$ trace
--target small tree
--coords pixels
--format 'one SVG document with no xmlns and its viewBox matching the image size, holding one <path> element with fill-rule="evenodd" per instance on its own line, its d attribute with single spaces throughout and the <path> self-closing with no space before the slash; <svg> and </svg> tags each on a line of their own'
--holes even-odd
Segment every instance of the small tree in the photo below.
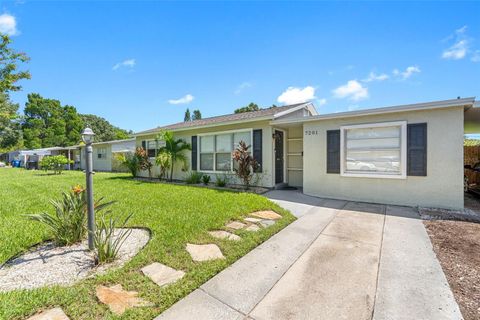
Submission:
<svg viewBox="0 0 480 320">
<path fill-rule="evenodd" d="M 232 153 L 232 157 L 235 162 L 237 166 L 234 170 L 235 174 L 241 179 L 245 187 L 245 189 L 249 189 L 251 181 L 259 167 L 258 163 L 253 157 L 248 150 L 249 150 L 250 146 L 247 146 L 244 141 L 240 141 L 238 146 Z"/>
<path fill-rule="evenodd" d="M 169 153 L 165 151 L 161 152 L 160 151 L 155 160 L 156 165 L 158 165 L 160 170 L 159 179 L 164 179 L 162 178 L 168 179 L 167 171 L 171 166 L 171 157 Z"/>
<path fill-rule="evenodd" d="M 184 118 L 184 122 L 188 122 L 192 120 L 191 119 L 190 110 L 187 108 L 185 112 Z"/>
<path fill-rule="evenodd" d="M 166 152 L 170 157 L 171 161 L 170 170 L 170 181 L 173 181 L 173 176 L 174 166 L 176 162 L 180 161 L 184 163 L 188 160 L 187 159 L 183 152 L 186 150 L 191 150 L 191 145 L 182 139 L 175 139 L 173 133 L 170 131 L 162 131 L 156 139 L 165 141 L 165 146 L 160 148 L 160 153 Z"/>
<path fill-rule="evenodd" d="M 56 155 L 58 156 L 44 156 L 40 162 L 40 166 L 43 170 L 48 171 L 48 170 L 53 171 L 54 174 L 61 174 L 67 164 L 71 164 L 73 161 L 67 159 L 65 156 L 61 155 Z"/>
<path fill-rule="evenodd" d="M 194 120 L 198 120 L 202 119 L 202 116 L 200 110 L 196 109 L 198 110 L 194 110 L 193 113 L 192 117 L 192 121 Z"/>
</svg>

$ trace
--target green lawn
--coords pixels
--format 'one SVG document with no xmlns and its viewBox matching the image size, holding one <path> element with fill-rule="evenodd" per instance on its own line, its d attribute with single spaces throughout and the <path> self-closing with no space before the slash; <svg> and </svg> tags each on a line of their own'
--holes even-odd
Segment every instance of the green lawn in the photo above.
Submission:
<svg viewBox="0 0 480 320">
<path fill-rule="evenodd" d="M 130 213 L 134 214 L 128 225 L 147 227 L 152 231 L 152 238 L 148 245 L 133 259 L 122 268 L 94 278 L 82 281 L 71 287 L 53 287 L 27 291 L 15 291 L 0 294 L 0 319 L 22 319 L 40 310 L 59 305 L 71 319 L 118 319 L 103 305 L 98 303 L 94 294 L 96 285 L 122 284 L 125 289 L 139 291 L 141 297 L 154 303 L 155 307 L 130 309 L 120 319 L 151 319 L 274 234 L 295 219 L 291 214 L 259 195 L 221 191 L 193 187 L 142 182 L 133 180 L 124 174 L 97 173 L 94 178 L 95 197 L 103 196 L 107 200 L 119 201 L 111 207 L 114 212 L 125 217 Z M 0 168 L 0 264 L 32 245 L 48 239 L 50 235 L 42 225 L 26 220 L 21 214 L 51 211 L 49 199 L 59 197 L 61 193 L 76 184 L 84 184 L 84 175 L 80 172 L 66 172 L 59 176 L 46 175 L 42 172 Z M 248 213 L 262 209 L 272 209 L 283 215 L 282 219 L 273 226 L 255 233 L 237 232 L 242 238 L 240 242 L 212 239 L 206 231 L 221 228 L 228 221 L 245 217 Z M 175 284 L 161 289 L 139 271 L 142 267 L 156 261 L 186 271 L 186 276 Z M 186 243 L 216 243 L 225 255 L 225 260 L 200 263 L 193 262 L 184 248 Z"/>
</svg>

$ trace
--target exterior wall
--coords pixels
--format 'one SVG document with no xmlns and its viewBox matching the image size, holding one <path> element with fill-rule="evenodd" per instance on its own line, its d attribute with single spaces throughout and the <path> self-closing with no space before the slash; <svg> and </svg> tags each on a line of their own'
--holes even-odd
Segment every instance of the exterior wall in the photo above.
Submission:
<svg viewBox="0 0 480 320">
<path fill-rule="evenodd" d="M 111 144 L 96 144 L 92 146 L 93 148 L 93 152 L 92 156 L 93 160 L 93 171 L 112 171 L 112 159 Z M 81 168 L 83 171 L 86 167 L 85 156 L 85 147 L 81 147 Z M 106 148 L 106 158 L 98 159 L 98 148 Z"/>
<path fill-rule="evenodd" d="M 318 135 L 304 135 L 304 167 L 303 182 L 305 194 L 323 197 L 351 200 L 417 206 L 427 206 L 458 209 L 463 207 L 463 153 L 464 115 L 463 106 L 445 109 L 429 110 L 340 119 L 322 120 L 304 123 L 304 132 L 308 130 L 317 130 Z M 405 120 L 409 123 L 427 122 L 427 177 L 408 176 L 404 179 L 395 179 L 343 177 L 338 174 L 326 174 L 326 131 L 338 129 L 343 125 L 359 124 Z"/>
<path fill-rule="evenodd" d="M 231 125 L 219 126 L 208 128 L 174 132 L 175 138 L 179 138 L 183 139 L 189 143 L 191 143 L 191 137 L 199 134 L 208 133 L 212 133 L 242 129 L 262 129 L 262 137 L 263 147 L 262 151 L 263 171 L 258 177 L 258 185 L 266 187 L 273 187 L 273 156 L 272 133 L 272 129 L 268 121 L 260 121 Z M 181 163 L 176 163 L 174 167 L 174 179 L 180 180 L 184 180 L 191 167 L 191 152 L 189 151 L 185 153 L 188 159 L 188 172 L 182 171 L 182 167 Z M 145 136 L 138 136 L 136 139 L 136 146 L 141 147 L 142 140 L 156 139 L 156 134 Z M 229 182 L 233 184 L 238 184 L 241 182 L 236 178 L 235 173 L 231 172 L 226 174 L 230 177 Z M 208 173 L 211 177 L 211 181 L 215 181 L 216 175 L 222 175 L 226 172 L 220 172 L 216 173 Z M 155 165 L 151 175 L 156 178 L 159 174 L 159 168 Z M 144 171 L 140 172 L 140 176 L 148 177 L 148 172 Z M 154 162 L 153 157 L 151 162 Z"/>
</svg>

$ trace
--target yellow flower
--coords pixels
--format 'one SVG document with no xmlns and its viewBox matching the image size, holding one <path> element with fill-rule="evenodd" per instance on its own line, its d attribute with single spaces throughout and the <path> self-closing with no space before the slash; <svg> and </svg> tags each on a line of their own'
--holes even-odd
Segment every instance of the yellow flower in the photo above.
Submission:
<svg viewBox="0 0 480 320">
<path fill-rule="evenodd" d="M 85 191 L 85 190 L 81 185 L 77 185 L 72 188 L 73 193 L 78 194 L 79 194 Z"/>
</svg>

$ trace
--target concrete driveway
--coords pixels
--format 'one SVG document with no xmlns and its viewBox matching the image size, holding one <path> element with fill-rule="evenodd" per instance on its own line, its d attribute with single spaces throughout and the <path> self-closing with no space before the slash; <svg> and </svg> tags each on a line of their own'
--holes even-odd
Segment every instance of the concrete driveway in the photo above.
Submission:
<svg viewBox="0 0 480 320">
<path fill-rule="evenodd" d="M 413 208 L 315 198 L 293 191 L 271 191 L 265 195 L 296 215 L 298 219 L 290 225 L 210 280 L 160 315 L 157 319 L 375 319 L 463 319 L 441 268 L 432 249 L 430 241 L 417 212 Z"/>
</svg>

